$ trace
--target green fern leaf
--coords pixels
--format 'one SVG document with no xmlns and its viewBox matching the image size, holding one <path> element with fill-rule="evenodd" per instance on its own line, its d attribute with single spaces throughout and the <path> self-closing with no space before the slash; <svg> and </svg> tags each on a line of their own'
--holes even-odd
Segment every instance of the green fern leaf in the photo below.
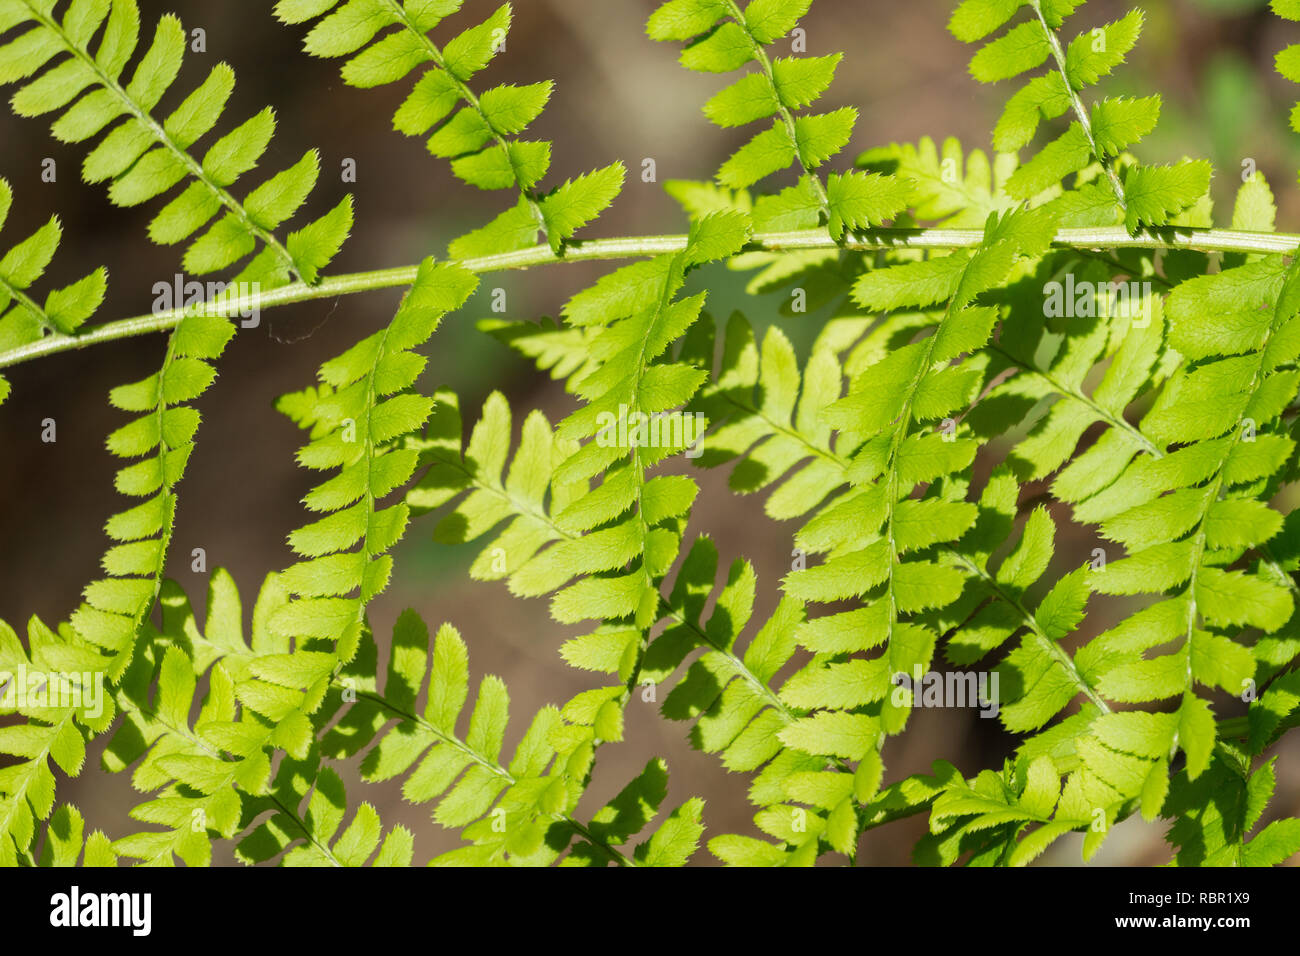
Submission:
<svg viewBox="0 0 1300 956">
<path fill-rule="evenodd" d="M 221 214 L 220 218 L 189 244 L 184 259 L 186 271 L 197 274 L 221 271 L 263 248 L 241 271 L 236 280 L 272 288 L 296 278 L 312 283 L 329 256 L 277 239 L 272 231 L 298 209 L 317 180 L 319 158 L 313 151 L 291 170 L 271 180 L 241 203 L 228 191 L 238 178 L 254 167 L 267 148 L 275 127 L 272 111 L 265 110 L 210 145 L 200 160 L 190 151 L 217 126 L 233 88 L 234 74 L 225 63 L 214 66 L 207 79 L 165 118 L 154 118 L 153 113 L 174 83 L 183 60 L 188 35 L 172 14 L 161 17 L 150 46 L 138 61 L 128 83 L 122 77 L 139 44 L 140 16 L 136 0 L 95 0 L 70 6 L 61 21 L 45 0 L 15 0 L 6 7 L 6 27 L 30 24 L 32 28 L 0 50 L 0 83 L 25 83 L 10 101 L 16 114 L 33 117 L 63 110 L 52 126 L 55 137 L 66 143 L 85 142 L 112 126 L 86 158 L 82 176 L 88 183 L 110 181 L 109 196 L 116 205 L 139 206 L 189 179 L 194 181 L 157 214 L 150 224 L 151 239 L 166 244 L 184 241 Z M 351 200 L 348 196 L 328 216 L 351 225 Z M 99 33 L 98 47 L 90 45 Z"/>
<path fill-rule="evenodd" d="M 53 257 L 61 237 L 62 227 L 57 217 L 52 217 L 47 224 L 31 236 L 9 249 L 0 259 L 0 350 L 10 350 L 39 341 L 47 335 L 73 335 L 99 307 L 106 291 L 107 273 L 102 267 L 75 283 L 50 291 L 42 306 L 27 293 L 30 288 L 44 273 Z M 8 182 L 0 177 L 0 229 L 4 225 L 12 204 L 12 190 Z M 0 404 L 7 397 L 9 389 L 7 381 L 0 377 Z"/>
</svg>

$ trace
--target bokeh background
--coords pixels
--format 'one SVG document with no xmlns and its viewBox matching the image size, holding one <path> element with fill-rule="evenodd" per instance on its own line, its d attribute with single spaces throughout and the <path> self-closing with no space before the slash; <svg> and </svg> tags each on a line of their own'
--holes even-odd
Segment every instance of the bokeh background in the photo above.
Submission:
<svg viewBox="0 0 1300 956">
<path fill-rule="evenodd" d="M 206 33 L 207 53 L 190 55 L 164 109 L 197 85 L 218 59 L 231 63 L 239 79 L 222 130 L 270 103 L 277 108 L 279 128 L 261 168 L 278 171 L 317 146 L 324 171 L 311 208 L 321 212 L 349 190 L 356 198 L 356 227 L 331 271 L 346 272 L 417 262 L 504 208 L 506 193 L 483 194 L 460 183 L 414 139 L 392 132 L 389 122 L 410 81 L 370 92 L 343 85 L 336 61 L 314 60 L 300 51 L 304 29 L 281 26 L 269 0 L 140 0 L 146 24 L 169 10 Z M 507 52 L 476 79 L 476 85 L 556 79 L 555 96 L 529 135 L 555 142 L 551 183 L 621 158 L 632 172 L 622 195 L 585 236 L 684 231 L 683 215 L 661 188 L 669 178 L 707 179 L 751 131 L 720 131 L 698 108 L 726 79 L 689 73 L 676 64 L 677 48 L 644 37 L 652 0 L 518 0 Z M 292 461 L 302 435 L 271 407 L 278 394 L 312 383 L 317 366 L 390 318 L 400 293 L 394 290 L 268 310 L 259 328 L 239 331 L 220 363 L 220 378 L 198 404 L 205 420 L 183 485 L 170 573 L 203 609 L 207 578 L 189 569 L 193 547 L 234 574 L 249 610 L 264 573 L 293 563 L 285 535 L 306 520 L 299 501 L 311 481 Z M 19 628 L 33 614 L 53 623 L 67 618 L 105 549 L 102 522 L 121 507 L 103 438 L 124 420 L 105 402 L 108 389 L 156 371 L 165 343 L 155 335 L 70 353 L 7 370 L 15 391 L 0 416 L 0 617 Z M 1300 140 L 1285 124 L 1298 90 L 1273 73 L 1275 51 L 1300 38 L 1259 0 L 1142 0 L 1148 18 L 1140 45 L 1105 87 L 1110 92 L 1164 95 L 1161 125 L 1139 148 L 1145 161 L 1168 162 L 1190 154 L 1214 161 L 1217 208 L 1226 222 L 1243 160 L 1252 158 L 1279 193 L 1279 229 L 1300 230 Z M 965 71 L 972 51 L 945 32 L 953 0 L 819 0 L 805 21 L 810 55 L 844 51 L 846 58 L 824 104 L 861 110 L 851 152 L 895 141 L 956 135 L 970 148 L 986 148 L 1009 88 L 980 88 Z M 401 609 L 414 606 L 432 626 L 450 620 L 470 643 L 472 674 L 497 673 L 512 690 L 511 748 L 538 705 L 564 701 L 596 680 L 563 665 L 557 648 L 573 631 L 550 622 L 544 600 L 521 601 L 466 574 L 475 549 L 433 544 L 429 519 L 414 524 L 398 551 L 394 583 L 371 609 L 380 642 Z M 83 150 L 53 141 L 45 121 L 22 120 L 0 112 L 0 171 L 16 188 L 5 247 L 59 213 L 65 239 L 45 282 L 63 284 L 105 264 L 111 285 L 98 321 L 149 312 L 153 286 L 179 271 L 179 249 L 150 246 L 145 225 L 160 203 L 132 210 L 113 209 L 104 189 L 78 180 Z M 494 277 L 431 340 L 424 386 L 456 388 L 470 420 L 492 388 L 508 394 L 519 422 L 535 406 L 557 421 L 572 405 L 561 388 L 473 327 L 489 310 L 490 289 L 505 288 L 512 319 L 550 315 L 607 267 L 574 264 Z M 667 807 L 696 794 L 706 797 L 707 834 L 754 833 L 744 779 L 686 745 L 684 731 L 637 698 L 629 708 L 626 742 L 602 748 L 596 780 L 582 807 L 593 812 L 656 754 L 666 757 L 672 777 Z M 791 529 L 763 518 L 759 501 L 730 495 L 724 471 L 706 473 L 691 531 L 713 535 L 724 561 L 747 555 L 759 572 L 758 620 L 776 606 L 778 579 L 789 570 Z M 888 780 L 924 770 L 941 755 L 968 773 L 998 764 L 1014 743 L 992 722 L 965 711 L 917 710 L 906 735 L 888 745 Z M 100 741 L 80 779 L 60 783 L 60 799 L 70 799 L 113 838 L 128 833 L 125 810 L 138 801 L 127 776 L 98 771 Z M 378 806 L 386 824 L 403 822 L 416 833 L 417 861 L 456 844 L 421 808 L 403 804 L 396 784 L 348 790 Z M 1122 823 L 1095 862 L 1152 865 L 1167 860 L 1162 826 Z M 871 832 L 862 842 L 859 864 L 906 864 L 924 817 Z M 805 351 L 825 313 L 780 318 L 773 299 L 744 303 L 758 325 L 776 321 Z M 711 289 L 710 310 L 724 316 L 743 299 L 744 278 L 720 269 L 695 280 Z M 1275 813 L 1300 813 L 1300 752 L 1281 762 Z M 1081 31 L 1123 14 L 1127 2 L 1092 0 L 1073 19 Z M 478 22 L 496 7 L 490 0 L 469 0 L 446 32 Z M 1064 539 L 1057 559 L 1071 567 L 1092 547 L 1091 538 Z M 1079 842 L 1066 840 L 1042 862 L 1077 864 Z M 646 156 L 657 162 L 659 184 L 644 184 L 637 173 Z M 356 160 L 357 183 L 343 185 L 337 173 L 346 158 Z M 39 439 L 44 418 L 57 420 L 57 443 Z M 45 158 L 57 161 L 57 182 L 40 181 Z M 1096 613 L 1086 627 L 1093 634 L 1113 623 Z M 227 846 L 215 861 L 233 862 Z"/>
</svg>

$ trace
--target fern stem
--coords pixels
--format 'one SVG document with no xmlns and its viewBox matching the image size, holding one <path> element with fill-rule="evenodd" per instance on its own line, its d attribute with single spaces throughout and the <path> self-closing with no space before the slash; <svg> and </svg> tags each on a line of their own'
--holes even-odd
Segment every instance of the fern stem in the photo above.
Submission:
<svg viewBox="0 0 1300 956">
<path fill-rule="evenodd" d="M 1111 714 L 1111 708 L 1079 671 L 1071 655 L 1046 633 L 1033 614 L 1024 607 L 1023 603 L 1004 590 L 994 577 L 955 549 L 949 548 L 949 553 L 954 557 L 993 592 L 996 599 L 1004 602 L 1020 615 L 1023 623 L 1035 636 L 1046 652 L 1060 664 L 1077 688 L 1104 714 Z"/>
<path fill-rule="evenodd" d="M 6 293 L 10 299 L 25 307 L 38 321 L 42 328 L 53 334 L 59 334 L 58 330 L 52 325 L 46 312 L 22 290 L 12 285 L 0 273 L 0 292 Z"/>
<path fill-rule="evenodd" d="M 765 681 L 761 680 L 734 652 L 720 645 L 700 627 L 661 599 L 661 619 L 666 618 L 678 625 L 685 626 L 697 636 L 701 643 L 728 660 L 738 674 L 776 710 L 787 724 L 795 720 L 796 716 Z"/>
<path fill-rule="evenodd" d="M 1032 0 L 1031 5 L 1044 31 L 1070 101 L 1072 109 L 1088 141 L 1094 156 L 1109 180 L 1120 210 L 1127 211 L 1127 201 L 1123 186 L 1109 159 L 1099 146 L 1091 123 L 1091 119 L 1077 91 L 1070 82 L 1065 55 L 1056 31 L 1047 22 L 1041 7 L 1041 0 Z"/>
<path fill-rule="evenodd" d="M 1144 452 L 1156 458 L 1164 457 L 1162 451 L 1137 428 L 1120 415 L 1116 415 L 1109 412 L 1077 386 L 1071 386 L 1059 381 L 1050 371 L 1039 368 L 1030 361 L 1016 356 L 1002 347 L 1000 343 L 989 342 L 989 350 L 1003 356 L 1023 373 L 1040 379 L 1061 396 L 1078 402 L 1086 406 L 1096 418 L 1123 432 L 1135 441 Z"/>
<path fill-rule="evenodd" d="M 94 327 L 79 335 L 48 335 L 38 341 L 0 352 L 0 368 L 17 365 L 43 356 L 171 329 L 187 314 L 234 316 L 244 311 L 412 285 L 419 267 L 413 265 L 327 277 L 312 285 L 299 282 L 257 294 L 230 297 L 196 306 L 117 320 Z M 1131 235 L 1121 227 L 1060 229 L 1052 244 L 1059 249 L 1160 249 L 1257 254 L 1290 254 L 1300 249 L 1300 234 L 1172 227 Z M 846 249 L 854 251 L 919 249 L 952 250 L 977 247 L 983 240 L 982 230 L 881 228 L 855 233 L 839 244 L 823 229 L 756 234 L 743 252 L 779 252 Z M 687 235 L 655 235 L 571 242 L 557 255 L 546 243 L 522 250 L 457 261 L 458 265 L 477 274 L 523 269 L 560 263 L 641 258 L 680 251 L 687 245 Z"/>
<path fill-rule="evenodd" d="M 170 152 L 185 168 L 191 177 L 204 186 L 241 224 L 248 232 L 272 249 L 291 274 L 301 281 L 302 277 L 294 265 L 294 260 L 287 250 L 274 235 L 254 222 L 245 209 L 226 189 L 214 182 L 200 164 L 146 111 L 140 108 L 118 81 L 105 72 L 96 59 L 74 41 L 55 18 L 46 14 L 29 0 L 23 0 L 32 17 L 57 36 L 68 51 L 93 73 L 98 83 L 117 98 L 128 113 L 147 129 L 155 141 Z"/>
</svg>

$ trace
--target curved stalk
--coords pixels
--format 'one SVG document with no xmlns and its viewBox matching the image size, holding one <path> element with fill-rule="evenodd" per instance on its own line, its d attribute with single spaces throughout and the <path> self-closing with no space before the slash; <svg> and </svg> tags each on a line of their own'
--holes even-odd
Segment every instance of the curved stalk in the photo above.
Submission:
<svg viewBox="0 0 1300 956">
<path fill-rule="evenodd" d="M 414 265 L 322 278 L 315 286 L 299 282 L 259 294 L 223 297 L 200 305 L 123 319 L 95 326 L 78 335 L 49 335 L 34 342 L 0 353 L 0 369 L 45 356 L 129 337 L 171 330 L 187 314 L 235 316 L 243 311 L 411 285 L 419 267 Z M 1300 235 L 1177 227 L 1144 230 L 1133 236 L 1121 227 L 1060 229 L 1052 243 L 1057 248 L 1091 250 L 1133 248 L 1257 254 L 1289 254 L 1300 248 Z M 824 229 L 756 234 L 743 251 L 772 252 L 823 250 L 868 251 L 890 249 L 951 250 L 977 247 L 983 239 L 983 230 L 881 228 L 854 234 L 837 243 Z M 458 261 L 464 269 L 481 274 L 569 262 L 639 258 L 678 252 L 687 246 L 686 234 L 618 238 L 572 242 L 558 254 L 545 244 L 522 250 Z"/>
</svg>

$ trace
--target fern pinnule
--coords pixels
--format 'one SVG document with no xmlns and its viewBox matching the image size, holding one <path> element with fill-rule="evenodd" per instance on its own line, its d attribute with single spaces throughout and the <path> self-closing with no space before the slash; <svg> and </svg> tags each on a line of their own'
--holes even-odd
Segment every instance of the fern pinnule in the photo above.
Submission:
<svg viewBox="0 0 1300 956">
<path fill-rule="evenodd" d="M 1297 320 L 1297 271 L 1274 257 L 1180 285 L 1169 300 L 1170 344 L 1194 364 L 1171 377 L 1140 425 L 1162 449 L 1177 441 L 1178 450 L 1131 463 L 1111 486 L 1075 507 L 1080 520 L 1100 522 L 1103 535 L 1124 545 L 1129 557 L 1109 563 L 1094 579 L 1093 589 L 1106 594 L 1173 593 L 1141 613 L 1145 626 L 1098 638 L 1086 649 L 1089 654 L 1110 652 L 1111 666 L 1099 677 L 1099 691 L 1115 701 L 1179 700 L 1178 721 L 1161 728 L 1167 746 L 1186 752 L 1188 777 L 1194 779 L 1208 767 L 1217 734 L 1210 705 L 1194 691 L 1198 684 L 1239 694 L 1256 678 L 1256 659 L 1233 637 L 1243 628 L 1256 628 L 1268 635 L 1286 625 L 1295 611 L 1294 587 L 1278 583 L 1263 567 L 1225 571 L 1251 550 L 1259 552 L 1282 527 L 1282 517 L 1257 496 L 1294 450 L 1294 440 L 1275 424 L 1300 381 L 1290 328 Z M 1140 653 L 1176 641 L 1173 652 L 1134 661 L 1118 652 Z M 1222 296 L 1237 304 L 1231 314 L 1219 314 L 1214 303 Z"/>
<path fill-rule="evenodd" d="M 95 830 L 87 834 L 84 819 L 78 809 L 70 804 L 62 804 L 55 810 L 46 826 L 46 835 L 37 864 L 38 866 L 64 868 L 78 866 L 93 868 L 117 867 L 118 859 L 107 836 L 100 830 Z"/>
<path fill-rule="evenodd" d="M 991 360 L 987 377 L 993 385 L 968 418 L 973 428 L 989 438 L 1009 431 L 1046 406 L 1027 436 L 1017 441 L 1007 458 L 1020 481 L 1033 481 L 1055 474 L 1051 491 L 1061 501 L 1075 504 L 1103 489 L 1134 456 L 1160 453 L 1157 445 L 1124 417 L 1126 408 L 1149 396 L 1167 374 L 1164 301 L 1149 280 L 1122 283 L 1124 295 L 1111 298 L 1113 267 L 1067 254 L 1047 256 L 1037 271 L 1008 292 L 1009 309 L 997 340 L 988 344 Z M 1071 299 L 1063 304 L 1057 322 L 1045 321 L 1045 295 Z M 1080 453 L 1081 440 L 1099 425 L 1103 431 Z M 1107 362 L 1104 374 L 1094 387 L 1087 382 L 1097 367 Z M 1079 309 L 1076 288 L 1090 297 Z"/>
<path fill-rule="evenodd" d="M 842 397 L 844 375 L 832 351 L 817 347 L 803 369 L 799 367 L 793 346 L 777 325 L 768 327 L 760 346 L 748 321 L 737 312 L 727 321 L 720 369 L 692 406 L 718 425 L 708 435 L 696 464 L 707 469 L 734 462 L 727 484 L 736 494 L 751 494 L 781 484 L 764 500 L 764 513 L 779 521 L 807 515 L 846 483 L 852 435 L 834 432 L 820 417 L 831 404 Z M 711 368 L 715 346 L 713 335 L 686 342 L 683 354 Z"/>
<path fill-rule="evenodd" d="M 496 391 L 489 396 L 467 442 L 462 449 L 463 427 L 457 395 L 446 389 L 435 392 L 435 407 L 425 434 L 408 443 L 419 452 L 421 466 L 430 466 L 418 484 L 408 492 L 406 500 L 416 515 L 443 507 L 460 498 L 455 506 L 441 514 L 433 533 L 436 541 L 453 545 L 476 540 L 508 520 L 500 534 L 487 543 L 470 566 L 471 577 L 483 580 L 509 579 L 515 593 L 530 593 L 521 578 L 517 586 L 514 580 L 542 549 L 554 541 L 571 540 L 579 536 L 557 523 L 553 518 L 590 489 L 586 481 L 567 485 L 554 480 L 554 469 L 578 448 L 576 443 L 557 440 L 542 412 L 533 410 L 523 424 L 519 447 L 511 459 L 511 412 L 505 397 Z M 568 569 L 571 575 L 583 573 L 581 566 L 557 560 L 555 570 Z"/>
<path fill-rule="evenodd" d="M 433 860 L 436 865 L 540 865 L 555 861 L 579 837 L 590 851 L 573 850 L 577 857 L 598 865 L 629 863 L 610 833 L 576 818 L 576 805 L 583 794 L 592 753 L 590 732 L 574 720 L 583 706 L 577 700 L 561 709 L 548 705 L 537 711 L 508 764 L 500 756 L 508 721 L 509 698 L 504 684 L 493 675 L 483 678 L 464 733 L 457 730 L 469 699 L 468 649 L 455 628 L 444 624 L 433 639 L 418 615 L 408 610 L 396 621 L 385 687 L 357 688 L 355 701 L 321 740 L 322 752 L 338 760 L 369 748 L 362 763 L 363 778 L 371 783 L 404 776 L 403 796 L 414 804 L 436 804 L 432 818 L 444 827 L 462 830 L 468 844 Z M 628 838 L 641 830 L 640 825 L 622 837 Z"/>
</svg>

